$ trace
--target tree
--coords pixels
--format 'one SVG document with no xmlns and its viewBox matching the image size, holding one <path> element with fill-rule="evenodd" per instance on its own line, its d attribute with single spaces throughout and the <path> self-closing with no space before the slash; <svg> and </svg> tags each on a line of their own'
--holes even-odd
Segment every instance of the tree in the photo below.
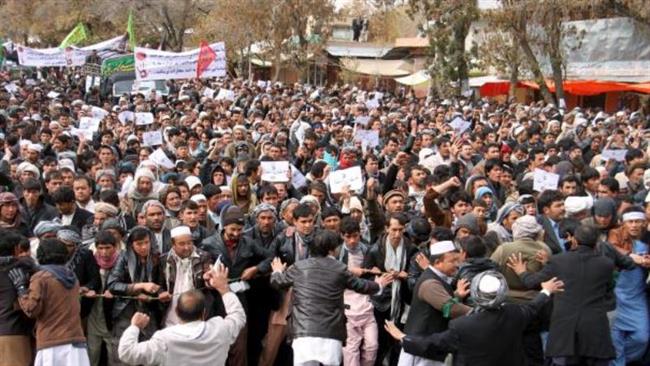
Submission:
<svg viewBox="0 0 650 366">
<path fill-rule="evenodd" d="M 507 33 L 496 31 L 483 33 L 483 38 L 479 40 L 479 53 L 484 69 L 491 67 L 495 69 L 498 74 L 508 76 L 510 84 L 509 96 L 514 97 L 516 86 L 524 69 L 525 61 L 519 47 Z"/>
<path fill-rule="evenodd" d="M 421 16 L 427 21 L 420 25 L 421 30 L 427 34 L 430 44 L 429 51 L 432 62 L 429 71 L 432 78 L 432 91 L 441 95 L 450 91 L 449 86 L 451 82 L 456 82 L 455 94 L 459 95 L 463 89 L 468 86 L 469 72 L 469 52 L 465 48 L 465 41 L 469 32 L 471 24 L 479 17 L 478 9 L 475 1 L 459 0 L 409 0 L 410 14 L 414 20 L 417 16 Z"/>
</svg>

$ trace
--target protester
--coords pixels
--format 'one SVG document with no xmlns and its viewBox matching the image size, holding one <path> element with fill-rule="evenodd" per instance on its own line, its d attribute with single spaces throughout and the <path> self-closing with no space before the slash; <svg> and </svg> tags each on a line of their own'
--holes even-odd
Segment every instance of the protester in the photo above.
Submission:
<svg viewBox="0 0 650 366">
<path fill-rule="evenodd" d="M 446 329 L 420 320 L 414 306 L 434 312 L 443 292 L 431 304 L 414 289 L 423 277 L 431 276 L 430 248 L 447 241 L 454 242 L 457 273 L 448 275 L 452 291 L 460 277 L 469 280 L 496 263 L 509 286 L 506 306 L 535 299 L 539 286 L 528 287 L 506 264 L 510 255 L 521 253 L 531 274 L 541 273 L 562 255 L 583 251 L 575 238 L 579 227 L 593 224 L 598 234 L 597 253 L 612 260 L 617 271 L 616 290 L 603 300 L 613 310 L 607 319 L 594 316 L 595 328 L 611 327 L 619 364 L 641 357 L 648 351 L 648 312 L 644 280 L 649 263 L 650 171 L 648 164 L 650 115 L 647 105 L 627 102 L 601 107 L 572 107 L 578 100 L 567 98 L 570 107 L 532 100 L 524 102 L 469 96 L 455 97 L 421 96 L 414 90 L 382 84 L 317 84 L 252 81 L 232 76 L 165 80 L 165 91 L 131 91 L 112 97 L 104 84 L 86 91 L 85 69 L 67 68 L 20 68 L 0 75 L 0 230 L 17 239 L 19 254 L 37 260 L 40 244 L 60 235 L 70 248 L 69 265 L 79 277 L 85 296 L 74 295 L 88 325 L 86 331 L 92 364 L 119 364 L 117 344 L 136 312 L 146 312 L 151 319 L 136 337 L 144 341 L 160 329 L 179 327 L 173 316 L 184 291 L 200 290 L 206 299 L 207 317 L 224 314 L 224 302 L 203 280 L 207 265 L 219 261 L 229 269 L 231 291 L 236 293 L 247 315 L 227 364 L 288 365 L 295 356 L 291 346 L 296 291 L 271 287 L 271 258 L 278 257 L 290 267 L 310 260 L 315 238 L 324 230 L 333 230 L 347 242 L 335 250 L 336 268 L 346 266 L 364 280 L 385 272 L 394 280 L 380 294 L 356 295 L 343 291 L 338 312 L 349 320 L 345 327 L 349 342 L 341 349 L 343 362 L 396 366 L 403 347 L 382 327 L 386 318 L 406 327 Z M 551 318 L 550 305 L 574 292 L 568 291 L 545 305 L 537 317 L 531 318 L 519 342 L 529 366 L 555 362 L 543 352 L 545 330 L 564 326 L 559 318 Z M 14 328 L 16 303 L 6 319 L 0 312 L 0 338 L 6 329 L 26 337 L 28 327 Z M 645 221 L 623 219 L 623 214 L 638 210 L 643 204 Z M 192 246 L 187 245 L 185 235 L 172 239 L 171 231 L 190 229 Z M 149 133 L 161 132 L 162 142 L 150 146 Z M 467 297 L 453 306 L 455 316 L 460 305 L 477 308 Z M 361 329 L 372 329 L 371 312 L 378 334 L 361 334 Z M 100 125 L 86 131 L 87 116 Z M 466 349 L 444 349 L 464 356 Z M 416 355 L 422 363 L 435 361 Z"/>
</svg>

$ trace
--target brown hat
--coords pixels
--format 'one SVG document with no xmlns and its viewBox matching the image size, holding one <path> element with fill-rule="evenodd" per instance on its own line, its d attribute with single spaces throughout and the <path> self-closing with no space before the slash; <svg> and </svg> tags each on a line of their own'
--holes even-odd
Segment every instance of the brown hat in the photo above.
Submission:
<svg viewBox="0 0 650 366">
<path fill-rule="evenodd" d="M 391 198 L 399 196 L 400 197 L 404 200 L 407 198 L 403 191 L 394 189 L 388 192 L 384 195 L 383 201 L 383 205 L 386 206 L 388 202 Z"/>
</svg>

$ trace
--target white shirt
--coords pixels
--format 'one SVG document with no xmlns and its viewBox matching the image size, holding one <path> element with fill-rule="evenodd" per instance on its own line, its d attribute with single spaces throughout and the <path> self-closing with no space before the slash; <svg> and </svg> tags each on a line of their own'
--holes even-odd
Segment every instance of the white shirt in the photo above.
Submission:
<svg viewBox="0 0 650 366">
<path fill-rule="evenodd" d="M 74 213 L 71 215 L 62 215 L 61 220 L 62 225 L 67 226 L 67 225 L 71 225 L 73 219 Z"/>
<path fill-rule="evenodd" d="M 175 255 L 172 248 L 169 255 L 174 255 L 176 258 L 176 273 L 173 294 L 172 301 L 167 311 L 165 322 L 165 327 L 169 327 L 175 325 L 180 324 L 181 322 L 176 313 L 176 309 L 180 295 L 184 292 L 194 289 L 194 286 L 192 278 L 192 257 L 198 256 L 194 251 L 190 257 L 182 259 Z"/>
<path fill-rule="evenodd" d="M 301 364 L 318 362 L 326 366 L 335 365 L 337 366 L 341 364 L 342 356 L 342 341 L 330 338 L 312 337 L 297 337 L 292 343 L 294 365 L 301 365 Z"/>
<path fill-rule="evenodd" d="M 234 293 L 228 292 L 222 296 L 227 315 L 225 318 L 219 317 L 213 317 L 206 321 L 196 321 L 177 325 L 157 331 L 150 340 L 138 343 L 139 328 L 131 325 L 124 331 L 120 339 L 118 349 L 119 359 L 123 362 L 129 364 L 158 365 L 164 366 L 201 365 L 220 366 L 225 364 L 229 348 L 235 341 L 246 321 L 246 317 L 243 307 Z"/>
<path fill-rule="evenodd" d="M 77 206 L 90 212 L 94 214 L 95 202 L 93 199 L 91 199 L 84 205 L 77 201 Z"/>
</svg>

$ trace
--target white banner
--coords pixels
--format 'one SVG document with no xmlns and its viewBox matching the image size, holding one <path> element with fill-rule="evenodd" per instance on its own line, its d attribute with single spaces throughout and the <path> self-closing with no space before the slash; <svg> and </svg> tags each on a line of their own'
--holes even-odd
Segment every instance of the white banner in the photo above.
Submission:
<svg viewBox="0 0 650 366">
<path fill-rule="evenodd" d="M 19 64 L 24 66 L 43 67 L 60 67 L 81 66 L 85 64 L 85 59 L 95 50 L 99 52 L 103 51 L 124 49 L 124 36 L 120 36 L 112 39 L 82 48 L 70 47 L 63 49 L 57 47 L 53 48 L 39 49 L 18 45 L 17 49 Z"/>
<path fill-rule="evenodd" d="M 196 77 L 197 64 L 200 48 L 185 52 L 177 53 L 145 48 L 136 47 L 135 52 L 135 60 L 136 76 L 137 80 L 156 80 L 179 79 L 187 79 Z M 216 53 L 216 58 L 201 75 L 203 77 L 222 77 L 226 75 L 226 59 L 225 46 L 223 42 L 210 44 L 211 49 Z"/>
</svg>

